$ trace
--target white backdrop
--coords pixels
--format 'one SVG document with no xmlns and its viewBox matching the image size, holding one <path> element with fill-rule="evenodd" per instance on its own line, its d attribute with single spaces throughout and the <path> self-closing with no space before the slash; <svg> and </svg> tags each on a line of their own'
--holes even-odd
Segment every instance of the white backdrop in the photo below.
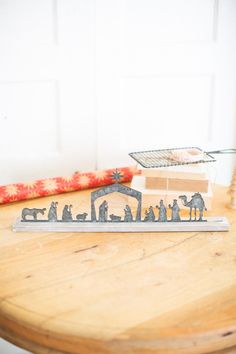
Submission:
<svg viewBox="0 0 236 354">
<path fill-rule="evenodd" d="M 236 0 L 0 0 L 0 163 L 1 169 L 0 184 L 50 176 L 70 174 L 76 170 L 83 170 L 124 165 L 132 163 L 126 154 L 131 151 L 176 146 L 199 146 L 206 150 L 236 146 L 236 118 Z M 227 156 L 219 159 L 217 181 L 227 183 L 230 179 L 234 158 Z"/>
<path fill-rule="evenodd" d="M 236 146 L 236 0 L 0 0 L 0 184 L 8 183 L 58 175 L 66 175 L 75 171 L 118 166 L 132 163 L 126 154 L 131 151 L 179 146 L 199 146 L 207 150 Z M 216 166 L 218 182 L 229 183 L 235 159 L 230 156 L 220 157 Z M 0 346 L 6 354 L 7 350 L 0 342 Z M 9 352 L 17 353 L 13 347 Z"/>
</svg>

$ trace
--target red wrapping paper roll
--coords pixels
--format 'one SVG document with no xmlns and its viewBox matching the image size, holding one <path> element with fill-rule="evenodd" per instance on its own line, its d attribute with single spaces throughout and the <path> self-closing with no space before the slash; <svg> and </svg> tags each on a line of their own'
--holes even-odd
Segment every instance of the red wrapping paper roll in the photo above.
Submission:
<svg viewBox="0 0 236 354">
<path fill-rule="evenodd" d="M 91 172 L 80 173 L 76 173 L 68 177 L 59 177 L 37 180 L 26 183 L 19 183 L 2 186 L 0 186 L 0 204 L 5 204 L 7 203 L 25 200 L 52 195 L 54 195 L 68 192 L 82 190 L 90 188 L 94 188 L 115 183 L 112 174 L 117 171 L 121 173 L 121 178 L 119 182 L 130 182 L 134 174 L 138 174 L 140 172 L 133 166 L 129 167 L 124 167 L 117 169 L 100 170 Z"/>
</svg>

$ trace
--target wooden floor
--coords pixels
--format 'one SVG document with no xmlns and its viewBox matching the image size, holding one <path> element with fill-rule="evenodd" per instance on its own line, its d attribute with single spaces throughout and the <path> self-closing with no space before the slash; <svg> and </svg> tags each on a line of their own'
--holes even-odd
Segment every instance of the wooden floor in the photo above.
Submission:
<svg viewBox="0 0 236 354">
<path fill-rule="evenodd" d="M 0 329 L 2 337 L 35 353 L 67 353 L 92 354 L 96 353 L 183 354 L 206 353 L 229 354 L 236 353 L 236 211 L 225 208 L 228 198 L 225 188 L 218 187 L 216 191 L 213 210 L 209 216 L 216 215 L 226 216 L 230 222 L 230 232 L 151 233 L 151 235 L 143 233 L 92 233 L 84 234 L 64 233 L 15 233 L 11 231 L 12 224 L 19 215 L 23 207 L 47 207 L 54 198 L 50 197 L 0 207 Z M 89 192 L 84 191 L 57 196 L 60 210 L 68 201 L 72 201 L 74 214 L 86 210 L 89 204 Z M 123 196 L 115 195 L 117 208 L 126 202 Z"/>
</svg>

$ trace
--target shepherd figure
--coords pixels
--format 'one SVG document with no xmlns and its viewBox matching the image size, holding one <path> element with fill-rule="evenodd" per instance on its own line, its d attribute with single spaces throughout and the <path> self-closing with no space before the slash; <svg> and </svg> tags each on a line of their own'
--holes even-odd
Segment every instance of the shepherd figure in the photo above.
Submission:
<svg viewBox="0 0 236 354">
<path fill-rule="evenodd" d="M 108 218 L 108 204 L 106 200 L 105 199 L 99 207 L 99 222 L 106 222 Z"/>
<path fill-rule="evenodd" d="M 48 221 L 53 222 L 57 221 L 57 208 L 58 202 L 56 202 L 52 201 L 48 214 Z"/>
</svg>

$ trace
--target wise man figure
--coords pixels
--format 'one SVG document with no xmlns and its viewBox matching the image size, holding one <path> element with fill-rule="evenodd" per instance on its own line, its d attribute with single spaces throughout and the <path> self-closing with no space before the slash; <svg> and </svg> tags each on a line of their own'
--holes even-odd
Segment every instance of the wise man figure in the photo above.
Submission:
<svg viewBox="0 0 236 354">
<path fill-rule="evenodd" d="M 145 211 L 145 216 L 144 221 L 154 222 L 155 220 L 155 215 L 153 209 L 153 208 L 151 205 L 149 208 L 149 211 Z"/>
<path fill-rule="evenodd" d="M 169 207 L 171 210 L 171 221 L 176 222 L 181 221 L 180 214 L 179 216 L 180 209 L 177 202 L 177 199 L 174 199 L 173 201 L 173 205 L 172 207 L 169 203 Z"/>
<path fill-rule="evenodd" d="M 125 214 L 124 219 L 125 222 L 129 222 L 133 221 L 133 216 L 131 211 L 131 207 L 130 209 L 129 205 L 126 205 L 125 209 L 124 210 Z"/>
<path fill-rule="evenodd" d="M 167 213 L 166 208 L 164 204 L 163 200 L 160 200 L 160 206 L 157 205 L 156 208 L 158 209 L 159 213 L 158 221 L 161 222 L 166 222 L 167 220 Z"/>
<path fill-rule="evenodd" d="M 99 207 L 99 222 L 106 222 L 108 217 L 108 204 L 106 200 L 105 199 Z"/>
<path fill-rule="evenodd" d="M 53 222 L 57 221 L 57 208 L 58 202 L 56 202 L 52 201 L 48 214 L 48 221 Z"/>
</svg>

